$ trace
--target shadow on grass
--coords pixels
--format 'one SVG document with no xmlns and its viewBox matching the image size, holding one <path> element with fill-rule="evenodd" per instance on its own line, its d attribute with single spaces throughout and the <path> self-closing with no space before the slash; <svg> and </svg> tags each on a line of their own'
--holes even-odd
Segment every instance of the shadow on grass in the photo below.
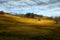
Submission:
<svg viewBox="0 0 60 40">
<path fill-rule="evenodd" d="M 60 40 L 60 28 L 58 28 L 54 29 L 54 30 L 51 34 L 45 35 L 41 35 L 39 34 L 35 36 L 31 35 L 33 36 L 31 36 L 27 34 L 18 34 L 17 32 L 17 34 L 13 32 L 0 32 L 0 39 L 3 40 L 1 39 L 6 40 L 11 40 L 9 39 L 14 40 Z M 18 39 L 15 39 L 16 38 Z"/>
<path fill-rule="evenodd" d="M 0 33 L 0 37 L 5 38 L 6 39 L 7 38 L 9 40 L 9 38 L 12 39 L 13 37 L 13 40 L 16 38 L 23 40 L 28 40 L 26 39 L 31 40 L 52 40 L 52 38 L 50 38 L 47 36 L 48 37 L 39 35 L 35 36 L 32 36 L 20 34 L 11 33 L 7 33 L 3 32 L 4 33 Z M 2 38 L 0 38 L 0 39 L 1 39 Z"/>
</svg>

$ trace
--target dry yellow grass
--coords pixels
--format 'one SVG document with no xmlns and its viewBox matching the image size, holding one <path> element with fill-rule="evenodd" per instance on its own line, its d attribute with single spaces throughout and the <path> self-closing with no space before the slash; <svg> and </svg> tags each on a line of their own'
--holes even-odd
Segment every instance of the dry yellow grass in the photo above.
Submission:
<svg viewBox="0 0 60 40">
<path fill-rule="evenodd" d="M 13 40 L 21 40 L 19 39 L 24 40 L 30 40 L 34 37 L 34 39 L 31 40 L 33 40 L 45 40 L 44 38 L 46 38 L 46 40 L 47 40 L 47 39 L 51 40 L 50 39 L 55 36 L 51 35 L 54 34 L 54 31 L 55 33 L 57 29 L 56 28 L 60 26 L 60 24 L 54 24 L 55 21 L 46 19 L 41 19 L 39 22 L 38 19 L 26 18 L 14 16 L 6 14 L 4 15 L 0 15 L 0 39 L 3 40 L 10 40 L 11 39 L 12 40 L 13 37 Z M 55 29 L 56 29 L 56 30 L 55 31 Z M 58 29 L 58 31 L 59 31 L 59 30 Z M 60 35 L 59 34 L 59 36 L 60 36 Z M 41 38 L 40 39 L 40 37 L 41 37 Z M 16 38 L 18 39 L 15 39 Z M 26 39 L 23 39 L 24 38 Z M 29 38 L 30 38 L 30 39 L 29 39 Z"/>
<path fill-rule="evenodd" d="M 38 24 L 42 25 L 53 24 L 55 23 L 55 21 L 46 19 L 41 19 L 40 21 L 37 19 L 28 18 L 18 17 L 10 15 L 6 15 L 4 16 L 10 17 L 17 21 L 27 23 L 37 24 L 40 25 Z"/>
</svg>

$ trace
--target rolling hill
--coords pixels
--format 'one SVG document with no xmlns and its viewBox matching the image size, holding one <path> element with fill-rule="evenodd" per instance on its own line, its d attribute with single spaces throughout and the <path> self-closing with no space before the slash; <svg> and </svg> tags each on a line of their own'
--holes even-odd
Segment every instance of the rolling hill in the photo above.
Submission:
<svg viewBox="0 0 60 40">
<path fill-rule="evenodd" d="M 0 14 L 0 40 L 60 40 L 60 35 L 59 33 L 60 29 L 59 31 L 60 25 L 58 24 L 54 24 L 55 21 L 41 18 L 41 20 L 39 21 L 36 19 L 28 18 L 20 17 L 8 14 Z M 56 37 L 57 36 L 59 37 Z"/>
</svg>

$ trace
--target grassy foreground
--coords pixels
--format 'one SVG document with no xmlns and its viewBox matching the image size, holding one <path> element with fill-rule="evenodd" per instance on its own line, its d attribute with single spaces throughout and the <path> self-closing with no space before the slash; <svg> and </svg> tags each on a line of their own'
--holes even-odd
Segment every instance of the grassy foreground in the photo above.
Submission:
<svg viewBox="0 0 60 40">
<path fill-rule="evenodd" d="M 54 24 L 55 22 L 51 20 L 44 20 L 38 21 L 37 19 L 25 18 L 18 17 L 10 15 L 0 15 L 0 40 L 60 40 L 60 24 Z"/>
</svg>

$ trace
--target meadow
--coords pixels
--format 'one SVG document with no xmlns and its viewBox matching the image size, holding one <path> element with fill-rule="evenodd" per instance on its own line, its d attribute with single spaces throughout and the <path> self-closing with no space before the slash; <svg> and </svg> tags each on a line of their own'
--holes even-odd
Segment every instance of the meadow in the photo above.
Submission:
<svg viewBox="0 0 60 40">
<path fill-rule="evenodd" d="M 1 15 L 0 13 L 0 40 L 60 40 L 60 24 L 59 23 L 57 24 L 56 25 L 54 20 L 42 19 L 39 21 L 37 19 L 27 18 L 22 18 L 17 16 L 7 15 L 9 14 Z"/>
</svg>

